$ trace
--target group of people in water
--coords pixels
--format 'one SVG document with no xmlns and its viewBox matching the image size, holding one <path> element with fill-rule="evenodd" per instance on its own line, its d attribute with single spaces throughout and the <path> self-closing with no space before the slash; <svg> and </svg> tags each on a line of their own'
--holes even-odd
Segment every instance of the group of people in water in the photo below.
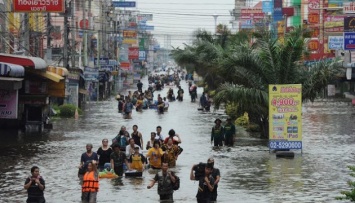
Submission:
<svg viewBox="0 0 355 203">
<path fill-rule="evenodd" d="M 150 138 L 144 143 L 143 137 L 142 133 L 138 131 L 138 125 L 133 125 L 131 134 L 128 132 L 125 126 L 122 126 L 117 135 L 112 140 L 111 145 L 108 138 L 102 139 L 102 144 L 97 151 L 93 151 L 93 144 L 86 144 L 86 151 L 81 156 L 78 174 L 82 181 L 82 202 L 97 202 L 97 194 L 99 190 L 99 171 L 108 171 L 117 175 L 118 177 L 127 176 L 127 173 L 133 171 L 141 176 L 143 171 L 148 168 L 154 171 L 156 175 L 146 188 L 151 189 L 157 182 L 158 186 L 157 191 L 161 200 L 173 201 L 173 192 L 179 188 L 179 177 L 169 169 L 176 166 L 177 159 L 184 150 L 180 146 L 182 142 L 180 135 L 176 133 L 174 129 L 169 130 L 167 138 L 162 135 L 162 126 L 157 126 L 155 131 L 150 133 Z M 194 164 L 191 169 L 190 179 L 199 182 L 196 198 L 198 203 L 207 203 L 216 201 L 218 184 L 221 178 L 219 169 L 214 167 L 214 158 L 209 158 L 206 163 Z M 140 80 L 137 84 L 138 91 L 133 92 L 129 91 L 127 96 L 119 95 L 115 98 L 118 100 L 118 110 L 125 114 L 126 118 L 131 118 L 132 111 L 134 108 L 138 111 L 149 108 L 153 104 L 154 92 L 155 88 L 150 87 L 145 91 L 142 90 L 143 84 Z M 231 119 L 227 119 L 226 123 L 223 127 L 221 119 L 216 119 L 211 132 L 211 144 L 213 141 L 214 146 L 232 146 L 235 133 L 235 127 Z M 24 188 L 28 190 L 28 202 L 45 202 L 43 192 L 45 188 L 45 183 L 42 177 L 40 176 L 38 167 L 34 166 L 31 170 L 31 176 L 26 179 Z M 168 89 L 167 98 L 162 98 L 159 94 L 156 104 L 157 111 L 163 113 L 169 105 L 168 101 L 183 100 L 184 91 L 179 85 L 176 98 L 172 88 Z M 210 104 L 207 94 L 203 93 L 200 99 L 200 103 L 204 110 L 209 110 Z M 189 92 L 192 102 L 196 101 L 197 93 L 197 86 L 189 82 Z M 174 75 L 175 79 L 179 75 Z"/>
</svg>

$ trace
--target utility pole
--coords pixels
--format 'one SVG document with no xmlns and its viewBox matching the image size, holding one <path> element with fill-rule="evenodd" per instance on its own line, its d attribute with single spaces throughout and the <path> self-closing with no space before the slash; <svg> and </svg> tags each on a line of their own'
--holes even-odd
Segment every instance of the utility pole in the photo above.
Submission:
<svg viewBox="0 0 355 203">
<path fill-rule="evenodd" d="M 65 5 L 64 22 L 64 35 L 63 54 L 63 66 L 66 68 L 68 68 L 68 41 L 69 43 L 68 36 L 68 21 L 69 9 L 67 0 L 65 0 Z"/>
<path fill-rule="evenodd" d="M 217 33 L 217 18 L 220 16 L 218 14 L 214 14 L 212 15 L 214 19 L 214 26 L 215 36 Z"/>
<path fill-rule="evenodd" d="M 29 16 L 27 12 L 26 14 L 25 12 L 23 21 L 24 25 L 23 23 L 24 27 L 23 25 L 24 30 L 23 35 L 24 33 L 24 48 L 25 52 L 24 52 L 25 54 L 23 55 L 27 55 L 31 54 L 29 52 L 30 48 L 29 41 L 29 35 L 30 31 L 28 30 L 30 30 L 29 23 Z"/>
<path fill-rule="evenodd" d="M 52 55 L 51 42 L 51 36 L 50 36 L 52 28 L 51 23 L 51 15 L 49 12 L 45 15 L 47 15 L 47 44 L 46 57 L 47 63 L 51 63 L 52 59 Z"/>
<path fill-rule="evenodd" d="M 86 14 L 85 9 L 86 11 L 85 5 L 86 7 L 86 1 L 84 1 L 82 5 L 83 15 L 83 20 L 82 18 L 83 26 L 83 40 L 82 44 L 83 50 L 83 58 L 82 56 L 83 62 L 83 63 L 84 68 L 87 64 L 87 29 L 88 29 L 87 25 Z M 80 54 L 81 56 L 81 53 Z M 80 69 L 80 66 L 79 67 Z"/>
<path fill-rule="evenodd" d="M 75 68 L 76 66 L 75 62 L 76 54 L 76 48 L 75 31 L 75 17 L 74 13 L 75 9 L 75 0 L 71 0 L 71 32 L 71 68 Z"/>
</svg>

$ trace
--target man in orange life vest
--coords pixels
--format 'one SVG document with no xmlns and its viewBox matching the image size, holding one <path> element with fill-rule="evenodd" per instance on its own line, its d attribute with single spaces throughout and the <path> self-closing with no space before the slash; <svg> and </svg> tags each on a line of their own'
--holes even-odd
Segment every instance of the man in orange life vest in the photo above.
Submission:
<svg viewBox="0 0 355 203">
<path fill-rule="evenodd" d="M 89 162 L 87 168 L 88 169 L 86 173 L 84 174 L 83 178 L 82 191 L 82 195 L 81 200 L 82 198 L 82 203 L 96 203 L 97 201 L 97 193 L 99 189 L 99 180 L 97 168 L 95 161 L 91 161 L 93 162 Z"/>
</svg>

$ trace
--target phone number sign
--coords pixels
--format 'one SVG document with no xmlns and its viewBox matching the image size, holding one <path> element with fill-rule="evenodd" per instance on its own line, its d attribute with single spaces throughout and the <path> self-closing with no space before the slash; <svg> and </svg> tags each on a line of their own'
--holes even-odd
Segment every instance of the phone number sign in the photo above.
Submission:
<svg viewBox="0 0 355 203">
<path fill-rule="evenodd" d="M 64 0 L 13 0 L 13 12 L 54 12 L 61 13 L 65 11 L 64 8 Z"/>
<path fill-rule="evenodd" d="M 302 149 L 302 118 L 301 114 L 302 108 L 302 88 L 301 84 L 289 84 L 285 85 L 269 85 L 269 149 Z"/>
</svg>

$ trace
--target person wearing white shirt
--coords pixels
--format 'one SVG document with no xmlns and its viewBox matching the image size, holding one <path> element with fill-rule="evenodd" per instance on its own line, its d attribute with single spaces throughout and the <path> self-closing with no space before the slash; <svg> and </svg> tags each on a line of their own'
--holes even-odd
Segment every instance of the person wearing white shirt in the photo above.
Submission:
<svg viewBox="0 0 355 203">
<path fill-rule="evenodd" d="M 166 98 L 165 96 L 163 99 L 165 105 L 164 106 L 164 111 L 167 111 L 169 107 L 169 102 Z"/>
<path fill-rule="evenodd" d="M 125 153 L 127 157 L 128 157 L 132 154 L 134 153 L 134 149 L 135 147 L 139 147 L 139 153 L 142 154 L 142 150 L 139 145 L 135 144 L 134 139 L 132 138 L 129 139 L 129 143 L 126 147 L 126 149 Z"/>
</svg>

